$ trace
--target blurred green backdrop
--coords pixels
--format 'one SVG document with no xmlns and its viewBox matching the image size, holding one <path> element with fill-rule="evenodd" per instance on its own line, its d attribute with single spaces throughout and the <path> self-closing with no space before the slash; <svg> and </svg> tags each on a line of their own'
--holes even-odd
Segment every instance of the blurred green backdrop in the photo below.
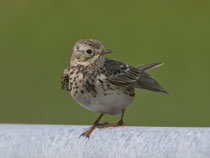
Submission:
<svg viewBox="0 0 210 158">
<path fill-rule="evenodd" d="M 210 126 L 210 95 L 209 97 L 210 81 L 210 0 L 178 0 L 174 1 L 164 0 L 154 0 L 146 1 L 132 0 L 128 1 L 112 0 L 101 1 L 95 0 L 82 1 L 72 0 L 63 0 L 59 1 L 51 0 L 9 0 L 0 2 L 0 81 L 0 123 L 26 123 L 69 124 L 91 124 L 98 116 L 98 114 L 86 110 L 79 106 L 71 97 L 67 92 L 62 92 L 61 87 L 60 80 L 63 70 L 69 62 L 72 48 L 75 42 L 80 39 L 94 38 L 103 42 L 107 48 L 116 50 L 113 54 L 108 55 L 109 58 L 117 59 L 134 66 L 154 62 L 163 62 L 166 64 L 150 72 L 151 75 L 160 82 L 163 87 L 170 91 L 173 95 L 167 95 L 140 90 L 136 91 L 136 98 L 132 106 L 127 109 L 125 117 L 125 121 L 128 125 L 147 126 Z M 103 120 L 111 122 L 117 121 L 120 117 L 110 116 L 106 115 Z"/>
</svg>

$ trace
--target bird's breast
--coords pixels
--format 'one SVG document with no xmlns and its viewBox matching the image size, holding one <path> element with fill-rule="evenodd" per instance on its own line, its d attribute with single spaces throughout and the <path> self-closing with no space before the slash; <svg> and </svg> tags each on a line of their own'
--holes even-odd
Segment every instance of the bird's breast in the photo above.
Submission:
<svg viewBox="0 0 210 158">
<path fill-rule="evenodd" d="M 86 108 L 92 111 L 102 113 L 116 114 L 120 113 L 122 109 L 124 109 L 129 105 L 131 104 L 134 98 L 135 93 L 133 88 L 126 88 L 115 85 L 114 85 L 107 80 L 105 75 L 99 71 L 91 72 L 90 73 L 86 72 L 79 72 L 75 71 L 70 77 L 70 93 L 75 100 L 81 105 Z"/>
</svg>

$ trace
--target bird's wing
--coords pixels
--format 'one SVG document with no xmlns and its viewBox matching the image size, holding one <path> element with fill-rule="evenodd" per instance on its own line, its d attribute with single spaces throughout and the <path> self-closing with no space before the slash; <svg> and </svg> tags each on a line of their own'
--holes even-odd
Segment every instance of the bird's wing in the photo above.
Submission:
<svg viewBox="0 0 210 158">
<path fill-rule="evenodd" d="M 144 71 L 146 71 L 153 68 L 154 67 L 156 67 L 160 65 L 160 63 L 151 64 L 139 66 L 137 67 L 133 67 L 126 64 L 123 64 L 122 62 L 110 60 L 109 59 L 105 61 L 105 68 L 110 72 L 108 75 L 107 80 L 111 82 L 113 84 L 126 87 L 131 87 L 140 89 L 144 89 L 154 91 L 161 92 L 169 94 L 170 93 L 160 86 L 161 85 Z"/>
<path fill-rule="evenodd" d="M 63 73 L 61 80 L 62 90 L 70 91 L 69 86 L 69 68 L 66 68 Z"/>
<path fill-rule="evenodd" d="M 124 86 L 130 86 L 138 80 L 140 76 L 140 74 L 139 70 L 134 67 L 130 66 L 119 61 L 112 60 L 106 59 L 105 62 L 104 66 L 107 72 L 107 80 L 114 84 Z"/>
</svg>

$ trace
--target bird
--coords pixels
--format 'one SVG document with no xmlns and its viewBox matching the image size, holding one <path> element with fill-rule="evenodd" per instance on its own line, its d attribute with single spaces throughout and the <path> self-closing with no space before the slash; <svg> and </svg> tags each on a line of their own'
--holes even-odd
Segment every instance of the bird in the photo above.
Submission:
<svg viewBox="0 0 210 158">
<path fill-rule="evenodd" d="M 103 43 L 95 39 L 84 39 L 76 42 L 73 48 L 72 54 L 69 65 L 64 70 L 61 80 L 62 90 L 69 92 L 74 100 L 78 103 L 83 107 L 89 110 L 100 114 L 96 120 L 91 127 L 80 135 L 89 138 L 94 129 L 98 128 L 102 128 L 124 126 L 125 124 L 123 119 L 126 108 L 131 105 L 135 97 L 135 89 L 141 89 L 170 94 L 166 89 L 162 88 L 158 82 L 150 76 L 147 72 L 148 71 L 159 66 L 164 63 L 156 63 L 148 64 L 137 66 L 131 66 L 120 61 L 109 59 L 104 56 L 113 52 L 113 50 L 105 48 Z M 119 115 L 121 112 L 121 119 L 116 123 L 99 123 L 104 114 Z"/>
</svg>

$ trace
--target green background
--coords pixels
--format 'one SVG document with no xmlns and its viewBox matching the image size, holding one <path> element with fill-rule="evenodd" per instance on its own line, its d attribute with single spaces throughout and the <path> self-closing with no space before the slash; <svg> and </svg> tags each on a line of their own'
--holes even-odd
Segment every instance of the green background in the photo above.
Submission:
<svg viewBox="0 0 210 158">
<path fill-rule="evenodd" d="M 149 72 L 164 87 L 174 95 L 168 95 L 140 90 L 136 90 L 136 98 L 132 106 L 127 109 L 125 117 L 125 121 L 128 125 L 145 126 L 210 126 L 210 98 L 209 94 L 210 86 L 210 0 L 178 0 L 174 1 L 164 0 L 146 0 L 142 1 L 136 0 L 125 1 L 119 0 L 114 1 L 112 0 L 101 1 L 95 0 L 63 0 L 59 1 L 51 0 L 8 0 L 0 2 L 0 107 L 0 123 L 26 123 L 49 124 L 91 124 L 98 117 L 97 113 L 91 112 L 79 106 L 71 97 L 67 92 L 62 92 L 61 89 L 60 79 L 64 68 L 68 65 L 72 48 L 75 42 L 80 39 L 94 38 L 103 42 L 107 48 L 114 49 L 114 53 L 107 56 L 110 58 L 115 59 L 134 66 L 155 62 L 164 62 L 165 65 Z M 116 122 L 120 117 L 106 115 L 102 121 Z"/>
</svg>

